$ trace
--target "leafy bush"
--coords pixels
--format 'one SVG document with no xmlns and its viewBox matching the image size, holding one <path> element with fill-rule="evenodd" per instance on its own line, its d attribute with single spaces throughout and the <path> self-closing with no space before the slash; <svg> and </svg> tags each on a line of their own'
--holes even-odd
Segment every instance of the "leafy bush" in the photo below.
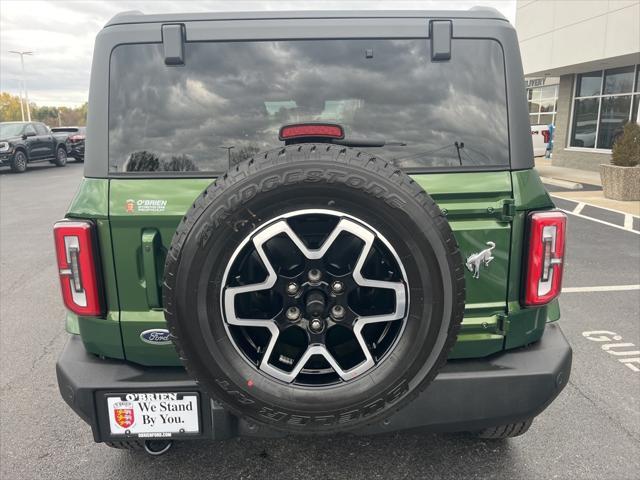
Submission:
<svg viewBox="0 0 640 480">
<path fill-rule="evenodd" d="M 624 127 L 622 134 L 618 137 L 613 145 L 611 163 L 617 166 L 633 167 L 638 165 L 640 161 L 640 125 L 634 122 L 629 122 Z"/>
</svg>

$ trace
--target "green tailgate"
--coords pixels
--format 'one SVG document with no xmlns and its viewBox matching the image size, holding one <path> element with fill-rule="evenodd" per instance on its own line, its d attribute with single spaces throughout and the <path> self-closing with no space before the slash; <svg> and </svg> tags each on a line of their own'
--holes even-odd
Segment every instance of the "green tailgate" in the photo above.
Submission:
<svg viewBox="0 0 640 480">
<path fill-rule="evenodd" d="M 176 226 L 193 201 L 212 180 L 208 179 L 139 179 L 85 180 L 69 212 L 68 217 L 93 218 L 97 220 L 109 311 L 106 319 L 68 317 L 68 330 L 81 334 L 86 347 L 92 352 L 148 365 L 171 365 L 180 363 L 172 346 L 146 344 L 140 338 L 140 333 L 148 329 L 165 327 L 161 301 L 162 267 Z M 413 177 L 436 201 L 449 220 L 465 258 L 486 248 L 488 242 L 496 243 L 490 268 L 482 268 L 479 278 L 473 278 L 471 272 L 466 271 L 466 309 L 462 329 L 450 358 L 480 357 L 537 340 L 541 334 L 547 319 L 546 308 L 520 310 L 519 304 L 520 267 L 524 237 L 524 222 L 526 209 L 550 207 L 551 203 L 535 171 L 495 172 L 427 174 Z"/>
</svg>

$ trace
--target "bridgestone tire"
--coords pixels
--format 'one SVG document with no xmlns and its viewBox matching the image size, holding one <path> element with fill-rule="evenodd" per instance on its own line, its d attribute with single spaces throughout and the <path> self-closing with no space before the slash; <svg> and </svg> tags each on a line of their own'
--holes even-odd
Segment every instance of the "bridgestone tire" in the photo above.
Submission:
<svg viewBox="0 0 640 480">
<path fill-rule="evenodd" d="M 516 437 L 522 435 L 528 431 L 533 421 L 533 417 L 524 421 L 485 429 L 476 433 L 477 437 L 484 439 L 490 439 L 497 440 Z"/>
<path fill-rule="evenodd" d="M 255 423 L 283 431 L 299 433 L 327 433 L 349 430 L 378 422 L 403 407 L 428 386 L 444 363 L 455 341 L 463 317 L 465 293 L 463 264 L 457 243 L 445 218 L 430 196 L 405 173 L 384 160 L 354 149 L 324 144 L 299 144 L 273 150 L 241 163 L 219 178 L 197 198 L 178 226 L 166 259 L 163 290 L 165 317 L 179 355 L 187 370 L 210 396 L 222 402 L 228 410 Z M 319 388 L 283 382 L 266 374 L 241 355 L 228 335 L 221 303 L 223 275 L 235 249 L 256 230 L 274 218 L 299 209 L 330 209 L 361 219 L 384 236 L 404 263 L 409 291 L 409 304 L 403 332 L 389 355 L 365 374 L 343 383 Z"/>
</svg>

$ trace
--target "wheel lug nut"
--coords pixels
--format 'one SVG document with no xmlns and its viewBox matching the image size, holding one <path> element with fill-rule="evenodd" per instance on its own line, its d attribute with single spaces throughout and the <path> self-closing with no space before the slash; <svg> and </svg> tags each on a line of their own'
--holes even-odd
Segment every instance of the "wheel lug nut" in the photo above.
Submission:
<svg viewBox="0 0 640 480">
<path fill-rule="evenodd" d="M 298 307 L 292 306 L 294 307 L 289 307 L 286 312 L 286 316 L 288 320 L 293 321 L 297 321 L 300 317 L 300 310 Z"/>
<path fill-rule="evenodd" d="M 310 282 L 315 283 L 321 280 L 322 274 L 320 270 L 314 268 L 314 269 L 309 270 L 308 274 L 308 278 Z"/>
<path fill-rule="evenodd" d="M 339 320 L 345 317 L 345 310 L 343 306 L 339 305 L 334 305 L 331 309 L 331 315 L 335 320 Z"/>
<path fill-rule="evenodd" d="M 338 294 L 343 292 L 344 290 L 344 283 L 340 281 L 334 281 L 332 285 L 332 288 L 333 292 Z"/>
<path fill-rule="evenodd" d="M 287 294 L 291 295 L 291 296 L 295 295 L 298 291 L 299 289 L 298 285 L 294 282 L 292 282 L 288 284 L 286 288 Z"/>
<path fill-rule="evenodd" d="M 322 330 L 323 325 L 321 320 L 317 318 L 313 318 L 309 324 L 310 329 L 314 332 L 318 332 Z"/>
</svg>

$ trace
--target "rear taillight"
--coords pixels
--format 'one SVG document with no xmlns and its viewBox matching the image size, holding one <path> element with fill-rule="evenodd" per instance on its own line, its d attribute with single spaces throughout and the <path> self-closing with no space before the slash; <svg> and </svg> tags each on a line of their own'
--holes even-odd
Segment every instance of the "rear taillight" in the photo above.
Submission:
<svg viewBox="0 0 640 480">
<path fill-rule="evenodd" d="M 73 135 L 68 137 L 68 140 L 71 142 L 77 142 L 85 139 L 85 136 L 83 135 L 77 134 L 79 135 Z"/>
<path fill-rule="evenodd" d="M 288 140 L 307 137 L 344 139 L 344 130 L 341 126 L 336 124 L 314 123 L 307 124 L 295 124 L 283 126 L 279 132 L 279 140 Z"/>
<path fill-rule="evenodd" d="M 103 302 L 99 282 L 95 227 L 93 223 L 85 221 L 69 221 L 59 221 L 54 226 L 54 234 L 56 253 L 64 305 L 75 314 L 87 316 L 99 316 L 103 314 Z"/>
<path fill-rule="evenodd" d="M 525 282 L 524 305 L 533 306 L 546 304 L 558 296 L 561 290 L 565 248 L 566 216 L 562 211 L 544 211 L 531 213 L 528 218 L 529 243 Z"/>
</svg>

